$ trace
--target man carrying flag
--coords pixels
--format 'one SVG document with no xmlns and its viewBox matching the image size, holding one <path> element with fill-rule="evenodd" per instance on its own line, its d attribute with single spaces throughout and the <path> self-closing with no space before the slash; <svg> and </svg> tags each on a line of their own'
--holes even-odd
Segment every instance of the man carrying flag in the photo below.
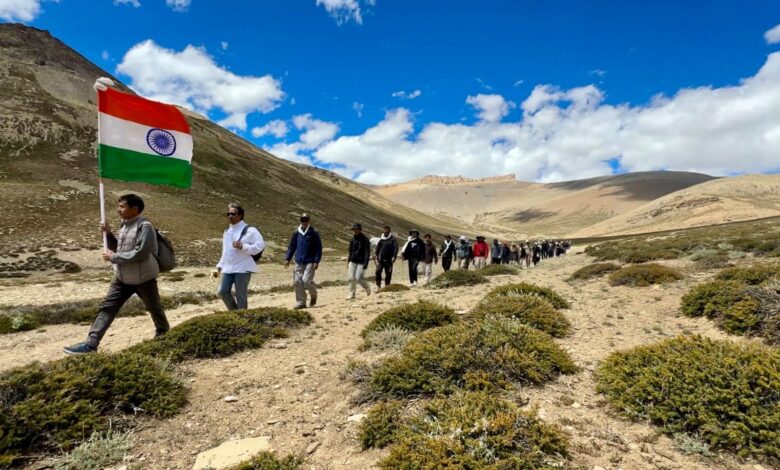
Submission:
<svg viewBox="0 0 780 470">
<path fill-rule="evenodd" d="M 99 173 L 101 177 L 166 185 L 187 188 L 191 186 L 192 174 L 190 163 L 192 155 L 192 140 L 188 124 L 179 110 L 173 106 L 155 102 L 114 90 L 111 79 L 101 78 L 93 85 L 98 94 L 99 122 Z M 161 304 L 156 279 L 160 271 L 158 259 L 161 249 L 156 228 L 141 215 L 145 207 L 143 199 L 133 193 L 119 197 L 117 211 L 123 223 L 116 237 L 105 220 L 104 189 L 101 180 L 100 185 L 101 227 L 104 238 L 103 259 L 113 264 L 115 276 L 103 301 L 100 305 L 98 314 L 84 342 L 63 348 L 66 354 L 79 355 L 97 351 L 100 342 L 124 303 L 135 294 L 143 300 L 155 326 L 155 337 L 168 332 L 169 324 Z"/>
</svg>

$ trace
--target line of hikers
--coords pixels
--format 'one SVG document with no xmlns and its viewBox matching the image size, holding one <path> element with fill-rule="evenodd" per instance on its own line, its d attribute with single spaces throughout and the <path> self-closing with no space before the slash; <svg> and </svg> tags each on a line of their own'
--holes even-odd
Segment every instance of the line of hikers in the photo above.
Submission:
<svg viewBox="0 0 780 470">
<path fill-rule="evenodd" d="M 401 248 L 388 225 L 380 236 L 370 240 L 363 232 L 361 224 L 352 224 L 353 236 L 348 247 L 347 274 L 349 285 L 347 299 L 355 299 L 358 284 L 370 295 L 373 290 L 364 275 L 372 259 L 375 264 L 375 282 L 378 289 L 391 284 L 394 264 L 399 254 L 408 264 L 409 284 L 416 286 L 421 265 L 426 284 L 431 281 L 434 264 L 438 264 L 440 257 L 445 272 L 451 269 L 454 260 L 459 269 L 484 268 L 489 263 L 536 265 L 542 259 L 565 254 L 571 243 L 563 241 L 545 241 L 521 244 L 494 241 L 490 248 L 482 235 L 472 244 L 462 235 L 457 246 L 447 234 L 438 251 L 429 233 L 421 239 L 419 230 L 412 230 Z M 170 244 L 151 223 L 141 215 L 145 207 L 142 198 L 134 194 L 119 196 L 116 212 L 122 220 L 119 233 L 115 235 L 107 222 L 99 226 L 108 241 L 101 258 L 113 265 L 114 276 L 85 341 L 65 348 L 64 353 L 76 355 L 95 352 L 123 304 L 134 295 L 141 297 L 155 324 L 155 337 L 166 334 L 170 327 L 161 302 L 156 279 L 162 269 L 172 269 L 174 263 L 163 263 L 163 252 Z M 244 221 L 245 210 L 239 203 L 230 203 L 225 214 L 229 223 L 223 234 L 222 254 L 211 277 L 221 278 L 218 293 L 228 310 L 248 309 L 248 284 L 266 247 L 263 237 L 259 230 Z M 292 234 L 285 256 L 285 269 L 294 261 L 293 280 L 296 302 L 294 309 L 302 309 L 308 307 L 317 305 L 318 293 L 314 278 L 322 258 L 323 247 L 319 232 L 312 227 L 310 215 L 304 213 L 299 218 L 300 224 Z"/>
</svg>

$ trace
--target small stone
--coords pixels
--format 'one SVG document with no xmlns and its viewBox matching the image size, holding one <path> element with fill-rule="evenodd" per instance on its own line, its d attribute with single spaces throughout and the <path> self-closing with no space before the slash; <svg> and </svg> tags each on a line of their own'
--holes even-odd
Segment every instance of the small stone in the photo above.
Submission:
<svg viewBox="0 0 780 470">
<path fill-rule="evenodd" d="M 276 343 L 271 345 L 272 348 L 277 349 L 285 349 L 288 347 L 287 343 L 282 342 L 280 343 Z"/>
<path fill-rule="evenodd" d="M 244 439 L 224 442 L 217 447 L 201 453 L 197 457 L 193 470 L 207 470 L 205 469 L 217 470 L 231 468 L 259 453 L 263 451 L 270 450 L 270 437 L 266 436 Z"/>
<path fill-rule="evenodd" d="M 365 419 L 367 415 L 362 413 L 358 414 L 356 414 L 352 415 L 347 418 L 347 422 L 360 422 L 364 419 Z"/>
<path fill-rule="evenodd" d="M 266 422 L 268 425 L 272 425 L 276 424 L 280 422 L 280 419 L 271 419 Z"/>
<path fill-rule="evenodd" d="M 299 363 L 294 366 L 294 368 L 299 368 L 308 366 L 307 365 L 307 363 Z"/>
<path fill-rule="evenodd" d="M 571 406 L 576 409 L 576 408 L 580 408 L 581 406 L 581 404 L 577 402 L 574 402 Z"/>
<path fill-rule="evenodd" d="M 604 467 L 598 466 L 594 466 L 592 470 L 607 470 Z"/>
<path fill-rule="evenodd" d="M 320 445 L 320 441 L 316 441 L 312 443 L 306 448 L 306 452 L 307 454 L 311 454 L 313 453 L 317 450 Z"/>
<path fill-rule="evenodd" d="M 272 387 L 273 390 L 277 390 L 281 388 L 281 385 L 279 384 L 277 384 L 273 386 Z"/>
<path fill-rule="evenodd" d="M 228 403 L 238 402 L 238 397 L 230 395 L 224 397 L 223 400 L 224 401 Z"/>
</svg>

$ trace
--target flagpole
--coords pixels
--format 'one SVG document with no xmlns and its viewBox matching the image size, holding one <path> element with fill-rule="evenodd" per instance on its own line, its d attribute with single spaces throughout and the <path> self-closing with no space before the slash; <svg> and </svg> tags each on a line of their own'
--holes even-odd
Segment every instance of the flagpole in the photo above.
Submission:
<svg viewBox="0 0 780 470">
<path fill-rule="evenodd" d="M 101 225 L 106 223 L 104 188 L 104 184 L 99 176 L 99 189 L 100 207 Z M 98 145 L 96 151 L 99 162 L 100 142 L 100 117 L 99 102 L 100 98 L 98 90 L 96 90 L 96 102 L 98 107 L 97 118 L 97 126 L 98 136 L 97 141 Z M 102 232 L 103 245 L 104 251 L 108 251 L 107 234 L 103 229 Z"/>
</svg>

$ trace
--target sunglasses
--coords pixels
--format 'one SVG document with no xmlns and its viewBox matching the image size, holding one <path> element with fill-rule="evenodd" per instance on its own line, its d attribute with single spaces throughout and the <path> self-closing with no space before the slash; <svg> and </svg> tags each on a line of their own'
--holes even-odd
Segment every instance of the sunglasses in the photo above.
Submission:
<svg viewBox="0 0 780 470">
<path fill-rule="evenodd" d="M 236 216 L 239 214 L 236 212 L 227 212 L 226 215 L 229 217 Z"/>
</svg>

